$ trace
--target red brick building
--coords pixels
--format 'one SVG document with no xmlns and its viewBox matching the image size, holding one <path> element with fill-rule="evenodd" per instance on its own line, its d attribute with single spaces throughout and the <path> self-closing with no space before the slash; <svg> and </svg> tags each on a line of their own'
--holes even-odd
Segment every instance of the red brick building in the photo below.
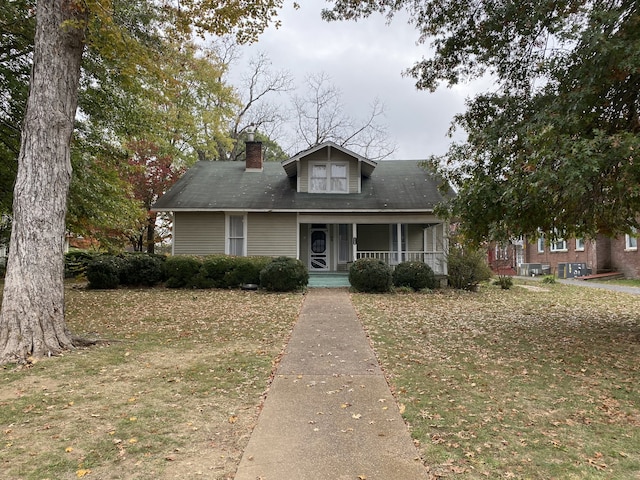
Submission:
<svg viewBox="0 0 640 480">
<path fill-rule="evenodd" d="M 595 240 L 577 239 L 560 239 L 553 242 L 546 242 L 543 237 L 534 242 L 520 241 L 514 241 L 506 246 L 497 246 L 493 245 L 489 248 L 488 257 L 491 266 L 496 271 L 507 266 L 515 269 L 518 275 L 533 275 L 552 274 L 561 278 L 569 278 L 598 273 L 617 272 L 621 273 L 628 278 L 640 278 L 640 253 L 638 249 L 638 236 L 626 235 L 614 238 L 599 235 Z"/>
</svg>

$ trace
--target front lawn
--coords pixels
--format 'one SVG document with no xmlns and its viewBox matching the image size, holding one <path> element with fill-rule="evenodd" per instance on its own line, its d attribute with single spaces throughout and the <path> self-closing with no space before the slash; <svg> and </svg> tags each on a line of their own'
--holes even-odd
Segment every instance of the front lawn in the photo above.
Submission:
<svg viewBox="0 0 640 480">
<path fill-rule="evenodd" d="M 640 321 L 640 296 L 556 284 L 541 286 L 522 284 L 508 291 L 485 285 L 478 293 L 452 292 L 424 295 L 353 295 L 353 302 L 372 339 L 376 352 L 393 388 L 432 478 L 481 479 L 605 479 L 640 478 Z"/>
<path fill-rule="evenodd" d="M 522 283 L 507 291 L 485 285 L 476 293 L 448 291 L 429 294 L 352 294 L 353 303 L 366 328 L 432 479 L 607 479 L 640 478 L 640 392 L 640 296 L 557 284 L 547 285 Z M 67 320 L 74 333 L 110 340 L 98 346 L 69 352 L 62 357 L 42 360 L 25 369 L 1 368 L 0 413 L 0 467 L 6 479 L 115 479 L 232 478 L 255 422 L 276 361 L 284 348 L 304 298 L 302 294 L 274 294 L 221 290 L 175 290 L 163 289 L 96 291 L 67 289 Z"/>
<path fill-rule="evenodd" d="M 222 290 L 174 290 L 162 289 L 97 291 L 69 288 L 66 293 L 68 326 L 76 334 L 111 340 L 96 347 L 68 352 L 63 357 L 41 360 L 28 369 L 0 368 L 2 387 L 0 391 L 0 477 L 11 480 L 115 479 L 232 478 L 259 413 L 259 408 L 276 360 L 282 351 L 298 314 L 303 298 L 302 294 L 275 294 Z"/>
</svg>

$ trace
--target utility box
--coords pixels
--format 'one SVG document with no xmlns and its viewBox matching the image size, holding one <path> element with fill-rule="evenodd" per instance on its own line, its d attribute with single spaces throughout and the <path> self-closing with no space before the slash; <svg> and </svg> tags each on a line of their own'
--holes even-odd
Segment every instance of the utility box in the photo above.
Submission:
<svg viewBox="0 0 640 480">
<path fill-rule="evenodd" d="M 523 276 L 532 276 L 547 275 L 550 273 L 550 269 L 549 265 L 544 265 L 540 263 L 522 263 L 519 267 L 518 275 Z"/>
<path fill-rule="evenodd" d="M 590 274 L 592 269 L 588 269 L 586 263 L 558 263 L 558 278 L 565 279 L 578 277 Z"/>
</svg>

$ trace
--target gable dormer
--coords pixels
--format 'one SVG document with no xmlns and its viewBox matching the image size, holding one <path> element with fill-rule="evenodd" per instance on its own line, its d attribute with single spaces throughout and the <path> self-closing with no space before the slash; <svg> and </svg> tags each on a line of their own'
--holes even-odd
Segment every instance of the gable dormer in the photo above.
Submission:
<svg viewBox="0 0 640 480">
<path fill-rule="evenodd" d="M 316 193 L 345 194 L 361 192 L 361 182 L 363 177 L 369 177 L 372 173 L 376 166 L 376 162 L 370 160 L 332 142 L 326 142 L 301 152 L 281 163 L 289 177 L 297 179 L 297 191 L 305 193 Z"/>
</svg>

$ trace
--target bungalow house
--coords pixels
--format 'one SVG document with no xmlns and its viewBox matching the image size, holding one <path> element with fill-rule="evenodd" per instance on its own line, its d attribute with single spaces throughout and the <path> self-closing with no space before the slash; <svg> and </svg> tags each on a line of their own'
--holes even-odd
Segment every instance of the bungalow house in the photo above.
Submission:
<svg viewBox="0 0 640 480">
<path fill-rule="evenodd" d="M 366 257 L 377 258 L 391 265 L 404 261 L 421 261 L 429 264 L 437 275 L 447 275 L 446 248 L 448 225 L 434 214 L 434 206 L 443 199 L 437 187 L 437 180 L 415 161 L 372 161 L 332 142 L 326 142 L 304 151 L 280 163 L 263 161 L 261 142 L 249 141 L 246 146 L 247 163 L 224 161 L 199 161 L 152 207 L 159 212 L 170 212 L 173 216 L 173 236 L 172 253 L 193 255 L 224 254 L 244 256 L 287 256 L 300 259 L 312 273 L 346 271 L 353 260 Z"/>
</svg>

